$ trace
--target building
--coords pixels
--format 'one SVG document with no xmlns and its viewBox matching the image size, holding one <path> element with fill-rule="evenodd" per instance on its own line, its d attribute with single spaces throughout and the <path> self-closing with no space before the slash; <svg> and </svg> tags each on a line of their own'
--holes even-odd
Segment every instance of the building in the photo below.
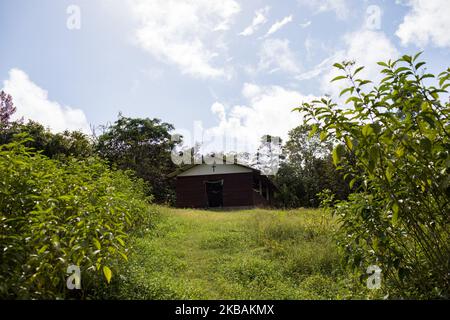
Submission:
<svg viewBox="0 0 450 320">
<path fill-rule="evenodd" d="M 182 208 L 216 208 L 266 207 L 272 205 L 275 188 L 269 179 L 257 170 L 240 164 L 221 164 L 215 165 L 199 164 L 184 167 L 171 176 L 176 176 L 176 206 Z"/>
</svg>

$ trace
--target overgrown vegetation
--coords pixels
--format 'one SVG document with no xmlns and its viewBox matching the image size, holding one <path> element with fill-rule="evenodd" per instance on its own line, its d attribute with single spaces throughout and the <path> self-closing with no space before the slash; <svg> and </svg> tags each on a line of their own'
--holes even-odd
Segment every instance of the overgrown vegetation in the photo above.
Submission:
<svg viewBox="0 0 450 320">
<path fill-rule="evenodd" d="M 20 135 L 18 141 L 0 146 L 0 250 L 1 254 L 0 273 L 0 298 L 17 299 L 37 298 L 42 299 L 67 298 L 83 298 L 100 294 L 102 284 L 110 281 L 116 275 L 120 263 L 125 261 L 129 252 L 129 237 L 131 231 L 149 227 L 152 215 L 143 181 L 134 178 L 130 172 L 112 171 L 104 161 L 94 157 L 81 160 L 69 157 L 63 161 L 51 159 L 26 147 L 30 140 Z M 66 290 L 67 269 L 69 265 L 79 266 L 81 270 L 82 290 Z"/>
<path fill-rule="evenodd" d="M 343 74 L 332 81 L 349 81 L 349 86 L 340 93 L 351 95 L 344 105 L 338 105 L 330 99 L 323 99 L 310 104 L 306 103 L 299 110 L 307 114 L 306 120 L 314 124 L 311 134 L 318 132 L 324 137 L 330 136 L 338 142 L 333 152 L 334 162 L 350 182 L 350 186 L 358 185 L 357 191 L 351 195 L 348 201 L 336 202 L 330 209 L 341 221 L 340 242 L 347 264 L 364 272 L 369 265 L 378 265 L 382 270 L 384 291 L 392 298 L 450 298 L 450 226 L 450 106 L 446 89 L 450 86 L 450 68 L 436 77 L 423 71 L 425 63 L 418 60 L 420 54 L 413 57 L 405 56 L 396 61 L 380 62 L 381 72 L 385 77 L 378 86 L 365 90 L 370 81 L 357 78 L 358 73 L 364 68 L 355 68 L 353 63 L 334 64 Z"/>
<path fill-rule="evenodd" d="M 0 92 L 0 298 L 19 299 L 27 298 L 50 299 L 58 298 L 219 299 L 332 299 L 355 298 L 450 298 L 450 104 L 447 90 L 450 85 L 450 68 L 436 77 L 426 72 L 418 56 L 404 56 L 396 61 L 380 62 L 384 79 L 376 86 L 358 76 L 363 69 L 348 61 L 334 66 L 343 73 L 332 81 L 348 81 L 349 87 L 342 90 L 341 96 L 350 95 L 345 103 L 337 103 L 326 97 L 295 109 L 305 114 L 305 123 L 291 131 L 283 149 L 285 157 L 275 181 L 279 188 L 278 204 L 284 208 L 317 206 L 322 196 L 325 211 L 312 210 L 211 212 L 162 208 L 150 205 L 153 199 L 159 203 L 174 203 L 173 181 L 167 175 L 176 169 L 169 153 L 176 144 L 169 136 L 174 127 L 157 119 L 134 119 L 121 116 L 97 137 L 75 132 L 53 133 L 36 122 L 10 121 L 16 109 L 9 94 Z M 264 171 L 273 169 L 271 160 L 279 155 L 281 144 L 276 137 L 264 136 L 258 149 L 255 165 Z M 382 291 L 369 291 L 360 281 L 372 264 L 382 269 Z M 73 264 L 81 267 L 82 291 L 71 291 L 66 288 L 67 267 Z M 161 218 L 153 214 L 160 210 L 165 211 Z M 337 252 L 336 238 L 341 251 Z"/>
<path fill-rule="evenodd" d="M 289 138 L 283 147 L 283 153 L 284 157 L 274 181 L 278 187 L 277 198 L 277 205 L 283 207 L 291 208 L 306 207 L 318 207 L 320 203 L 319 193 L 326 189 L 331 191 L 336 199 L 345 200 L 349 193 L 349 189 L 348 184 L 344 181 L 343 176 L 335 167 L 332 160 L 332 154 L 333 144 L 330 139 L 320 139 L 320 135 L 317 133 L 310 135 L 311 126 L 305 124 L 295 128 L 289 132 Z"/>
<path fill-rule="evenodd" d="M 130 258 L 122 277 L 115 284 L 119 293 L 116 297 L 126 299 L 316 299 L 379 298 L 376 293 L 366 289 L 357 278 L 340 266 L 339 256 L 333 235 L 337 226 L 335 220 L 329 215 L 317 210 L 301 210 L 279 211 L 257 209 L 253 210 L 217 212 L 163 208 L 161 216 L 155 228 L 143 237 L 135 237 L 135 252 Z"/>
<path fill-rule="evenodd" d="M 169 132 L 175 128 L 172 125 L 162 122 L 158 119 L 151 119 L 129 118 L 119 115 L 118 120 L 113 124 L 105 127 L 103 132 L 98 138 L 95 147 L 99 155 L 121 169 L 128 170 L 133 170 L 137 176 L 145 180 L 151 188 L 151 193 L 157 203 L 174 203 L 174 193 L 173 180 L 168 178 L 168 174 L 175 171 L 176 167 L 171 158 L 171 152 L 176 143 L 172 141 L 171 136 Z"/>
<path fill-rule="evenodd" d="M 0 145 L 8 144 L 14 141 L 16 135 L 25 134 L 31 138 L 24 142 L 25 146 L 41 153 L 49 158 L 60 159 L 68 157 L 74 157 L 82 159 L 94 155 L 94 147 L 92 139 L 85 134 L 77 131 L 67 131 L 60 133 L 52 133 L 42 125 L 33 121 L 29 121 L 25 123 L 22 121 L 13 121 L 15 122 L 0 123 Z"/>
</svg>

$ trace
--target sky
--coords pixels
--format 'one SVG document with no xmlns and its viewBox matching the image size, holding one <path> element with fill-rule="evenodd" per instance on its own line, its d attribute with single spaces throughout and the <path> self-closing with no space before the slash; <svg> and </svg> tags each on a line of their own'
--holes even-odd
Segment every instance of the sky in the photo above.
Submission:
<svg viewBox="0 0 450 320">
<path fill-rule="evenodd" d="M 40 122 L 55 132 L 66 130 L 81 130 L 89 134 L 92 128 L 114 122 L 120 112 L 127 117 L 159 118 L 175 126 L 177 132 L 183 134 L 186 146 L 200 141 L 207 148 L 224 151 L 241 151 L 256 145 L 263 134 L 270 134 L 286 139 L 289 130 L 301 124 L 301 115 L 291 111 L 302 103 L 327 94 L 335 97 L 342 85 L 328 82 L 336 75 L 331 66 L 343 60 L 355 60 L 357 64 L 367 66 L 361 75 L 370 80 L 379 80 L 377 62 L 396 58 L 404 54 L 412 55 L 423 50 L 423 59 L 428 62 L 428 71 L 438 73 L 450 66 L 450 0 L 282 0 L 274 1 L 252 0 L 69 0 L 1 0 L 0 5 L 0 88 L 13 96 L 17 111 L 16 116 Z"/>
</svg>

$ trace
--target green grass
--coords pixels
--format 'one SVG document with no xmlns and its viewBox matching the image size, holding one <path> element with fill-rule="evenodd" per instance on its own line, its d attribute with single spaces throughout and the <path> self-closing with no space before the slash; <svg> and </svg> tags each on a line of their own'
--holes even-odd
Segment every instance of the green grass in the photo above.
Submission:
<svg viewBox="0 0 450 320">
<path fill-rule="evenodd" d="M 118 297 L 128 299 L 339 299 L 364 297 L 355 293 L 359 287 L 355 279 L 345 273 L 339 261 L 338 251 L 332 237 L 336 224 L 330 217 L 317 210 L 301 210 L 284 211 L 266 210 L 218 211 L 188 210 L 161 208 L 161 215 L 154 229 L 145 235 L 135 239 L 134 251 L 120 279 Z"/>
</svg>

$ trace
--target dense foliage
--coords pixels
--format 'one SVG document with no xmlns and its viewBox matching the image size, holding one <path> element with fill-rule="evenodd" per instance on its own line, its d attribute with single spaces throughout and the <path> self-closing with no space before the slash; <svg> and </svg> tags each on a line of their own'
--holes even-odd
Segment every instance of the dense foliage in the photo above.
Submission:
<svg viewBox="0 0 450 320">
<path fill-rule="evenodd" d="M 137 176 L 145 180 L 150 185 L 152 194 L 156 202 L 172 202 L 174 194 L 170 179 L 166 176 L 171 172 L 175 171 L 176 167 L 171 160 L 171 151 L 175 145 L 171 138 L 170 131 L 174 129 L 172 125 L 164 123 L 157 119 L 151 119 L 129 118 L 119 115 L 119 119 L 112 125 L 106 127 L 102 135 L 99 136 L 96 148 L 101 157 L 116 165 L 119 169 L 133 170 Z"/>
<path fill-rule="evenodd" d="M 81 132 L 77 131 L 65 131 L 61 133 L 52 133 L 49 129 L 38 123 L 30 120 L 26 123 L 19 121 L 10 122 L 6 125 L 0 126 L 0 145 L 7 144 L 13 142 L 16 135 L 25 134 L 32 138 L 25 142 L 25 146 L 33 149 L 51 158 L 76 157 L 80 159 L 94 155 L 94 148 L 93 143 L 89 137 Z"/>
<path fill-rule="evenodd" d="M 333 81 L 347 80 L 351 85 L 342 91 L 341 95 L 350 94 L 344 106 L 339 106 L 330 99 L 323 99 L 310 104 L 306 103 L 298 110 L 305 112 L 307 121 L 314 123 L 313 130 L 334 138 L 339 142 L 333 152 L 333 161 L 345 174 L 351 185 L 359 184 L 358 192 L 351 195 L 348 201 L 336 202 L 332 210 L 341 220 L 341 236 L 340 241 L 345 253 L 346 263 L 360 269 L 364 273 L 369 265 L 378 265 L 382 270 L 383 287 L 391 297 L 438 298 L 450 298 L 450 226 L 450 106 L 446 89 L 450 86 L 450 68 L 441 73 L 434 83 L 435 76 L 423 72 L 425 63 L 417 61 L 420 54 L 413 57 L 404 55 L 400 60 L 378 63 L 383 67 L 382 74 L 386 77 L 376 86 L 365 90 L 370 82 L 356 77 L 363 67 L 355 68 L 351 61 L 334 65 L 344 73 Z M 344 157 L 349 152 L 353 157 Z"/>
<path fill-rule="evenodd" d="M 311 126 L 306 125 L 302 125 L 289 131 L 289 139 L 283 147 L 283 153 L 284 157 L 277 175 L 275 177 L 275 182 L 278 186 L 277 201 L 280 206 L 293 208 L 304 207 L 317 207 L 320 203 L 319 193 L 326 189 L 330 190 L 334 194 L 337 199 L 346 199 L 350 190 L 342 177 L 333 164 L 331 155 L 332 147 L 331 141 L 326 139 L 321 140 L 318 133 L 310 134 Z"/>
<path fill-rule="evenodd" d="M 0 250 L 1 254 L 0 271 L 0 298 L 79 298 L 98 293 L 98 289 L 115 275 L 118 263 L 127 259 L 129 247 L 128 240 L 130 231 L 136 230 L 138 226 L 147 227 L 149 222 L 150 214 L 143 181 L 134 178 L 128 173 L 120 171 L 111 171 L 104 161 L 94 158 L 78 159 L 69 157 L 63 161 L 48 158 L 25 147 L 29 140 L 24 140 L 0 146 Z M 71 265 L 80 266 L 82 290 L 69 291 L 66 287 L 67 269 Z"/>
</svg>

